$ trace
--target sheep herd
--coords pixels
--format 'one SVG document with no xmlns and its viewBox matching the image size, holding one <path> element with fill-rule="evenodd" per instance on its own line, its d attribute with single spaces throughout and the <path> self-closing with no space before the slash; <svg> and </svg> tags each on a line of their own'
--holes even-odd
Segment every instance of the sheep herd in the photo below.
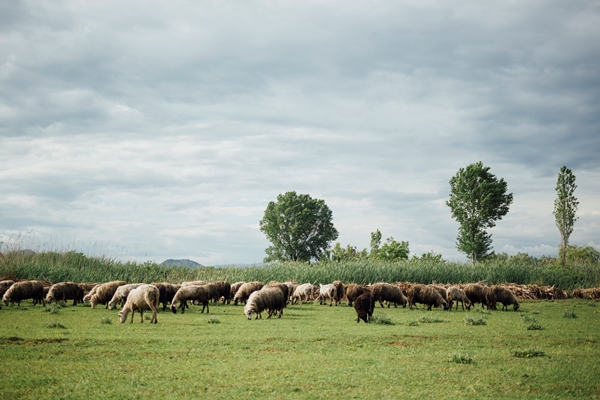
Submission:
<svg viewBox="0 0 600 400">
<path fill-rule="evenodd" d="M 202 313 L 209 313 L 209 302 L 219 302 L 237 305 L 244 302 L 243 313 L 248 320 L 261 318 L 264 311 L 269 319 L 274 315 L 281 319 L 284 309 L 289 305 L 317 302 L 321 305 L 336 306 L 344 301 L 350 306 L 354 306 L 357 316 L 357 322 L 371 320 L 376 303 L 382 307 L 399 306 L 412 308 L 418 303 L 430 310 L 434 307 L 450 310 L 460 302 L 462 309 L 470 310 L 471 306 L 478 303 L 490 310 L 496 310 L 497 303 L 501 303 L 504 311 L 510 306 L 516 311 L 520 307 L 514 292 L 504 286 L 488 286 L 482 283 L 462 285 L 429 285 L 400 282 L 393 284 L 382 282 L 366 285 L 352 283 L 344 284 L 338 280 L 328 284 L 314 285 L 310 283 L 299 284 L 293 281 L 281 282 L 272 281 L 266 284 L 258 281 L 230 283 L 226 281 L 213 282 L 193 281 L 176 284 L 161 282 L 149 284 L 114 281 L 96 284 L 88 283 L 61 282 L 51 285 L 44 281 L 30 280 L 16 282 L 3 279 L 0 283 L 0 295 L 5 305 L 14 304 L 20 305 L 21 300 L 33 299 L 33 305 L 72 300 L 74 306 L 88 302 L 93 309 L 99 303 L 112 310 L 120 305 L 119 317 L 122 324 L 131 312 L 131 324 L 136 310 L 140 313 L 142 323 L 144 310 L 152 310 L 151 323 L 157 323 L 158 310 L 161 303 L 163 311 L 169 306 L 174 314 L 179 309 L 183 315 L 190 303 L 202 305 Z"/>
</svg>

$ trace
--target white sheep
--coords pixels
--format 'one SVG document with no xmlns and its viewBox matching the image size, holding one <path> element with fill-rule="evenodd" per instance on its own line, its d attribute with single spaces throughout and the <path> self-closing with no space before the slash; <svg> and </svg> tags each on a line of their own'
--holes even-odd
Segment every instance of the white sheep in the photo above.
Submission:
<svg viewBox="0 0 600 400">
<path fill-rule="evenodd" d="M 456 302 L 456 311 L 458 308 L 458 303 L 460 300 L 463 311 L 465 308 L 470 311 L 471 303 L 463 290 L 455 286 L 453 286 L 446 289 L 447 296 L 447 300 L 451 309 L 452 305 L 452 301 Z"/>
<path fill-rule="evenodd" d="M 320 284 L 319 287 L 319 302 L 322 306 L 322 304 L 326 304 L 328 298 L 330 302 L 331 307 L 334 301 L 337 307 L 337 290 L 336 286 L 332 284 L 328 284 L 324 285 Z"/>
<path fill-rule="evenodd" d="M 119 286 L 116 290 L 112 298 L 108 304 L 108 308 L 111 310 L 115 309 L 117 303 L 120 303 L 124 305 L 129 294 L 132 290 L 140 286 L 142 283 L 137 283 L 133 284 L 128 284 Z"/>
<path fill-rule="evenodd" d="M 137 287 L 130 292 L 122 309 L 119 313 L 120 322 L 124 323 L 129 313 L 131 312 L 131 323 L 133 323 L 133 318 L 136 310 L 139 310 L 141 317 L 141 323 L 143 323 L 143 311 L 146 309 L 152 309 L 152 318 L 150 323 L 157 323 L 157 316 L 160 296 L 159 289 L 153 285 L 145 284 Z"/>
<path fill-rule="evenodd" d="M 298 300 L 302 303 L 306 303 L 312 300 L 312 294 L 314 290 L 314 286 L 310 283 L 305 283 L 300 285 L 294 290 L 292 298 L 292 303 L 295 304 Z"/>
</svg>

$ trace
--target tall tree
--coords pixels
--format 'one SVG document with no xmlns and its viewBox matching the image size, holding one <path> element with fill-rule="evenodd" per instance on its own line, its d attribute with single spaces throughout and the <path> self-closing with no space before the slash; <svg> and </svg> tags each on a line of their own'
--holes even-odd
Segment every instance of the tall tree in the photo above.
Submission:
<svg viewBox="0 0 600 400">
<path fill-rule="evenodd" d="M 459 222 L 460 226 L 456 243 L 458 250 L 466 254 L 473 263 L 486 257 L 491 249 L 491 235 L 486 230 L 495 226 L 497 220 L 501 220 L 508 212 L 513 199 L 512 193 L 507 193 L 507 183 L 489 172 L 490 168 L 485 166 L 481 161 L 469 165 L 465 168 L 460 168 L 456 175 L 450 179 L 450 196 L 446 204 L 451 208 L 452 216 Z"/>
<path fill-rule="evenodd" d="M 573 193 L 577 187 L 575 183 L 576 178 L 572 171 L 563 165 L 559 173 L 556 188 L 557 196 L 554 202 L 554 214 L 557 226 L 561 236 L 561 243 L 559 246 L 559 255 L 563 267 L 566 263 L 566 256 L 569 238 L 573 231 L 574 223 L 577 220 L 576 213 L 579 203 Z"/>
<path fill-rule="evenodd" d="M 371 232 L 370 251 L 370 257 L 373 258 L 377 258 L 381 243 L 382 235 L 378 228 L 375 232 Z"/>
<path fill-rule="evenodd" d="M 313 199 L 308 195 L 304 194 L 299 195 L 293 191 L 278 195 L 277 202 L 270 202 L 260 223 L 260 230 L 265 234 L 272 245 L 266 249 L 267 256 L 264 261 L 303 261 L 307 262 L 313 259 L 319 260 L 323 255 L 331 242 L 338 238 L 338 232 L 332 222 L 332 213 L 323 200 Z"/>
</svg>

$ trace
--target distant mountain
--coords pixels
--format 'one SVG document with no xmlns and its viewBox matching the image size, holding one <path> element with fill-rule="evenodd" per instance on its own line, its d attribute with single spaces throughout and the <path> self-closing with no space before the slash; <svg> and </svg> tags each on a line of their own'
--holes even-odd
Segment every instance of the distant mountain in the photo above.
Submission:
<svg viewBox="0 0 600 400">
<path fill-rule="evenodd" d="M 204 267 L 203 265 L 191 260 L 187 259 L 168 259 L 161 263 L 160 265 L 169 267 L 174 266 L 178 266 L 187 267 L 191 268 Z"/>
</svg>

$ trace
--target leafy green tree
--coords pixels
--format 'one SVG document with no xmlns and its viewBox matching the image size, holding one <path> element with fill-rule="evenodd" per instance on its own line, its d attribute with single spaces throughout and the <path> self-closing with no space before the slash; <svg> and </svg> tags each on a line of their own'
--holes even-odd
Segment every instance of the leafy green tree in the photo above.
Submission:
<svg viewBox="0 0 600 400">
<path fill-rule="evenodd" d="M 398 242 L 392 237 L 389 237 L 379 250 L 377 254 L 377 258 L 388 261 L 407 260 L 409 255 L 409 242 L 406 241 Z"/>
<path fill-rule="evenodd" d="M 573 264 L 596 265 L 600 263 L 600 252 L 591 246 L 585 246 L 567 245 L 566 257 L 569 262 Z"/>
<path fill-rule="evenodd" d="M 486 230 L 495 226 L 497 220 L 501 220 L 508 212 L 513 199 L 512 193 L 507 193 L 507 183 L 489 172 L 489 168 L 480 161 L 469 165 L 465 168 L 460 168 L 456 175 L 450 179 L 450 197 L 446 204 L 451 208 L 452 216 L 459 222 L 460 226 L 456 243 L 458 250 L 466 254 L 474 263 L 488 255 L 491 248 L 491 235 Z"/>
<path fill-rule="evenodd" d="M 573 193 L 577 187 L 575 183 L 576 178 L 572 171 L 563 165 L 559 173 L 556 187 L 557 197 L 554 202 L 554 214 L 557 226 L 561 235 L 561 243 L 559 247 L 559 255 L 563 267 L 566 263 L 566 254 L 568 247 L 569 237 L 573 231 L 574 223 L 578 218 L 575 216 L 579 203 Z"/>
<path fill-rule="evenodd" d="M 330 243 L 338 238 L 338 232 L 332 222 L 332 213 L 323 200 L 314 199 L 304 193 L 299 195 L 293 191 L 278 195 L 277 202 L 270 202 L 265 211 L 264 216 L 260 223 L 260 230 L 265 234 L 272 245 L 266 249 L 267 256 L 264 262 L 275 261 L 301 261 L 308 262 L 313 259 L 319 260 L 324 254 Z"/>
<path fill-rule="evenodd" d="M 366 258 L 368 254 L 366 249 L 361 250 L 363 251 L 358 251 L 356 246 L 347 245 L 344 249 L 338 241 L 332 249 L 327 251 L 325 255 L 330 260 L 339 262 L 342 261 L 346 261 L 357 260 L 361 259 Z"/>
<path fill-rule="evenodd" d="M 371 233 L 370 252 L 370 257 L 373 258 L 377 258 L 378 254 L 381 244 L 382 235 L 378 228 L 376 231 Z"/>
</svg>

